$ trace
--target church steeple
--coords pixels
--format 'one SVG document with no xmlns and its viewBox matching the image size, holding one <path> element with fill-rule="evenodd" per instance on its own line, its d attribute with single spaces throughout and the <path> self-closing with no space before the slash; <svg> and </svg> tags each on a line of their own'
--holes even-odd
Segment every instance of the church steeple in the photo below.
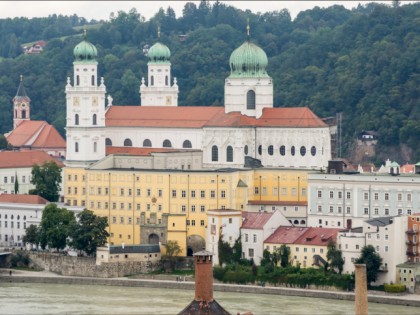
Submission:
<svg viewBox="0 0 420 315">
<path fill-rule="evenodd" d="M 13 99 L 14 116 L 13 121 L 13 129 L 14 129 L 18 126 L 24 121 L 26 120 L 30 120 L 30 104 L 31 100 L 30 99 L 27 95 L 26 90 L 24 84 L 23 75 L 20 75 L 20 81 L 18 89 L 16 95 Z"/>
</svg>

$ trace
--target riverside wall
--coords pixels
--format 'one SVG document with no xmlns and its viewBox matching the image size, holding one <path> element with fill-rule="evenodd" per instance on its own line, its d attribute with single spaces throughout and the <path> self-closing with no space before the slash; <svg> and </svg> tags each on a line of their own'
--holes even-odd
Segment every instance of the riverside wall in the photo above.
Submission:
<svg viewBox="0 0 420 315">
<path fill-rule="evenodd" d="M 0 276 L 0 282 L 27 283 L 42 283 L 63 284 L 86 285 L 100 285 L 117 286 L 140 287 L 171 289 L 194 290 L 194 282 L 182 282 L 155 280 L 125 279 L 113 279 L 82 277 L 62 277 L 58 276 L 54 277 L 28 276 Z M 277 287 L 264 287 L 252 285 L 241 285 L 219 284 L 214 284 L 213 288 L 215 291 L 244 293 L 295 296 L 315 298 L 321 298 L 354 301 L 354 293 L 350 292 L 336 292 L 315 290 Z M 410 296 L 396 296 L 368 295 L 368 302 L 375 303 L 420 307 L 420 299 Z"/>
<path fill-rule="evenodd" d="M 104 263 L 100 265 L 96 265 L 96 259 L 92 257 L 79 257 L 56 255 L 49 253 L 38 253 L 30 255 L 32 265 L 43 270 L 53 272 L 65 276 L 95 277 L 98 278 L 109 278 L 122 277 L 140 273 L 147 273 L 161 268 L 161 264 L 160 260 L 156 261 L 151 261 L 147 260 L 143 261 L 130 261 L 126 262 Z"/>
</svg>

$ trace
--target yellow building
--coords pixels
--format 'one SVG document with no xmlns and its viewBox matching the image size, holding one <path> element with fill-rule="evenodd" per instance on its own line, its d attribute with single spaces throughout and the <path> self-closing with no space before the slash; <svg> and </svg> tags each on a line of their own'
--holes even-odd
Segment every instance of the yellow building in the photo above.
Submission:
<svg viewBox="0 0 420 315">
<path fill-rule="evenodd" d="M 87 168 L 66 167 L 64 171 L 63 184 L 65 195 L 65 202 L 69 205 L 83 206 L 101 216 L 107 217 L 109 224 L 109 245 L 119 245 L 123 243 L 128 245 L 166 243 L 167 240 L 177 240 L 183 250 L 183 256 L 204 248 L 207 222 L 207 209 L 228 209 L 247 210 L 248 201 L 257 200 L 307 201 L 307 171 L 288 169 L 230 169 L 212 170 L 200 169 L 199 164 L 192 163 L 190 169 L 171 169 L 167 168 L 154 169 L 154 165 L 172 165 L 168 160 L 159 164 L 160 159 L 166 153 L 152 154 L 145 156 L 121 155 L 111 155 Z M 178 155 L 173 152 L 164 158 L 176 160 Z"/>
<path fill-rule="evenodd" d="M 338 230 L 340 229 L 311 227 L 289 227 L 281 226 L 269 237 L 264 242 L 264 248 L 271 253 L 273 253 L 283 245 L 290 247 L 290 260 L 291 264 L 297 266 L 299 265 L 304 268 L 311 267 L 323 266 L 327 260 L 326 256 L 328 251 L 327 247 L 330 240 L 336 242 Z"/>
</svg>

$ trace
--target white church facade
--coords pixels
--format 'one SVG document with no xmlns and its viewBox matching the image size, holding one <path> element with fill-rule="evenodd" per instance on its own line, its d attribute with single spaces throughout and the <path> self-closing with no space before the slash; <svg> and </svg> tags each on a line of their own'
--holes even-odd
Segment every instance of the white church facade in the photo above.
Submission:
<svg viewBox="0 0 420 315">
<path fill-rule="evenodd" d="M 248 39 L 231 54 L 229 62 L 232 74 L 225 80 L 224 107 L 208 106 L 178 106 L 178 95 L 179 89 L 176 79 L 171 77 L 170 49 L 160 42 L 152 46 L 148 54 L 148 74 L 147 81 L 142 77 L 140 89 L 141 106 L 117 106 L 112 103 L 112 98 L 106 95 L 106 89 L 103 78 L 99 79 L 97 71 L 97 51 L 94 45 L 85 39 L 74 48 L 75 59 L 73 81 L 68 77 L 66 86 L 67 108 L 67 166 L 84 167 L 105 157 L 107 147 L 139 147 L 201 150 L 203 155 L 203 168 L 222 168 L 226 167 L 243 168 L 246 160 L 250 161 L 259 160 L 262 166 L 308 169 L 326 168 L 331 157 L 331 139 L 330 128 L 307 107 L 281 108 L 273 107 L 273 82 L 266 71 L 268 60 L 264 51 Z"/>
</svg>

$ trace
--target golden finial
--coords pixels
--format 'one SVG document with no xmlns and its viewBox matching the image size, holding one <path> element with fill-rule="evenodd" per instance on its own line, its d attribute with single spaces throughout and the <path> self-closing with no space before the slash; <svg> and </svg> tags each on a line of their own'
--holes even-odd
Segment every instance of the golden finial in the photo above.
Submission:
<svg viewBox="0 0 420 315">
<path fill-rule="evenodd" d="M 23 75 L 20 75 L 20 80 L 22 83 L 23 79 Z"/>
<path fill-rule="evenodd" d="M 249 17 L 247 19 L 247 28 L 246 26 L 247 32 L 247 37 L 249 40 L 250 32 Z"/>
<path fill-rule="evenodd" d="M 85 24 L 84 27 L 83 32 L 84 40 L 86 40 L 87 35 L 87 31 L 86 26 Z"/>
<path fill-rule="evenodd" d="M 160 25 L 158 25 L 158 29 L 157 33 L 159 40 L 160 38 Z"/>
</svg>

